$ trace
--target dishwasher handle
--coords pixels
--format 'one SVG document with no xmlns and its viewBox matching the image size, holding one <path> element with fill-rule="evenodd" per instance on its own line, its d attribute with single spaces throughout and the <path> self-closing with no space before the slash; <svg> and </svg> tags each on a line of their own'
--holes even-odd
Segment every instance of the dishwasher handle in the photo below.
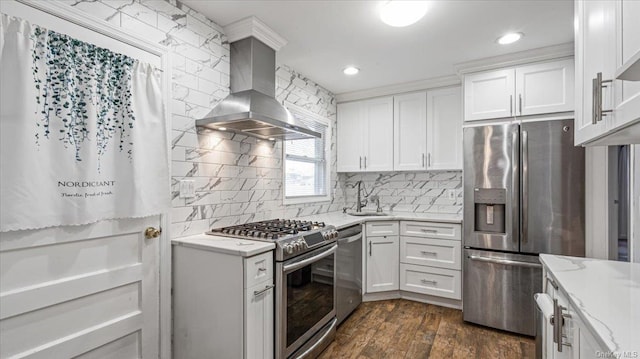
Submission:
<svg viewBox="0 0 640 359">
<path fill-rule="evenodd" d="M 350 237 L 342 238 L 337 241 L 338 245 L 342 245 L 352 243 L 354 242 L 362 239 L 362 234 L 361 232 Z"/>
</svg>

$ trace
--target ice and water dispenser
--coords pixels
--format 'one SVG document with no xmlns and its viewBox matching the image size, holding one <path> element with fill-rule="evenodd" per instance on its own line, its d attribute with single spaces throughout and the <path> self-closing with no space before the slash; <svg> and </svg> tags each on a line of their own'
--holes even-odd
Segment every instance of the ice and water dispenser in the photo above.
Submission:
<svg viewBox="0 0 640 359">
<path fill-rule="evenodd" d="M 475 226 L 474 231 L 479 232 L 505 234 L 505 218 L 506 192 L 506 188 L 474 188 L 474 212 Z"/>
</svg>

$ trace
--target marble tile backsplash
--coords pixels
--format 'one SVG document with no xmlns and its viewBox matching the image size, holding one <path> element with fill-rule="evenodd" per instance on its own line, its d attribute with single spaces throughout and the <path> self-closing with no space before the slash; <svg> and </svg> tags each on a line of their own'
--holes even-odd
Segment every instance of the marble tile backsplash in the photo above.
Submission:
<svg viewBox="0 0 640 359">
<path fill-rule="evenodd" d="M 385 210 L 409 212 L 452 213 L 462 214 L 463 199 L 462 194 L 462 171 L 439 171 L 435 172 L 400 172 L 378 173 L 339 173 L 339 180 L 342 184 L 347 208 L 355 209 L 357 200 L 357 181 L 362 181 L 364 188 L 363 194 L 379 196 L 380 205 Z M 369 199 L 366 209 L 375 209 L 376 205 Z M 449 190 L 453 191 L 453 199 L 449 199 Z"/>
<path fill-rule="evenodd" d="M 380 197 L 383 206 L 399 211 L 438 212 L 461 212 L 461 176 L 459 172 L 372 174 L 336 174 L 336 102 L 332 93 L 284 64 L 276 68 L 276 96 L 279 101 L 290 103 L 327 119 L 332 123 L 331 142 L 332 147 L 330 192 L 332 201 L 291 205 L 283 205 L 283 142 L 258 141 L 254 138 L 237 134 L 196 129 L 195 120 L 203 116 L 229 93 L 230 72 L 229 59 L 229 45 L 221 27 L 204 16 L 176 0 L 61 0 L 72 7 L 102 19 L 130 33 L 168 47 L 170 51 L 172 67 L 171 122 L 172 190 L 172 236 L 177 237 L 201 233 L 211 228 L 277 217 L 288 218 L 340 210 L 346 205 L 355 204 L 355 190 L 344 187 L 360 179 Z M 195 180 L 196 198 L 179 198 L 179 182 L 184 179 Z M 456 200 L 448 200 L 442 193 L 447 187 L 457 190 Z"/>
</svg>

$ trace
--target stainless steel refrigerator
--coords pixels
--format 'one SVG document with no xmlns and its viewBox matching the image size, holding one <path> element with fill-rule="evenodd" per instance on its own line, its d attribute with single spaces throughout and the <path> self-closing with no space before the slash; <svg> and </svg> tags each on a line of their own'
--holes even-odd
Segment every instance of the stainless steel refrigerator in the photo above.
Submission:
<svg viewBox="0 0 640 359">
<path fill-rule="evenodd" d="M 465 321 L 531 336 L 535 335 L 534 304 L 533 294 L 542 290 L 542 271 L 537 254 L 544 253 L 575 256 L 585 256 L 584 232 L 585 210 L 585 156 L 583 147 L 574 147 L 573 120 L 558 120 L 481 126 L 464 128 L 464 240 L 463 317 Z"/>
</svg>

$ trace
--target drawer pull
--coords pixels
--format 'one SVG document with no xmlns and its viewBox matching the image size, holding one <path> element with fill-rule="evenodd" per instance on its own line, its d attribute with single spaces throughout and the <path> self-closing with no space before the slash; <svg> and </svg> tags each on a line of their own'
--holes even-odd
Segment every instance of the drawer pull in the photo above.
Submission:
<svg viewBox="0 0 640 359">
<path fill-rule="evenodd" d="M 421 231 L 425 232 L 436 233 L 437 231 L 436 229 L 432 229 L 422 228 Z"/>
<path fill-rule="evenodd" d="M 431 251 L 421 251 L 421 254 L 425 255 L 430 254 L 437 255 L 437 252 Z"/>
<path fill-rule="evenodd" d="M 438 284 L 437 283 L 437 281 L 433 280 L 421 279 L 421 282 L 426 284 L 427 283 L 432 283 L 434 285 Z"/>
<path fill-rule="evenodd" d="M 266 292 L 275 287 L 272 283 L 271 285 L 267 285 L 263 290 L 258 291 L 254 291 L 254 296 L 258 296 Z"/>
<path fill-rule="evenodd" d="M 266 268 L 260 267 L 262 268 L 258 268 L 259 273 L 260 272 L 264 272 L 267 271 L 267 268 Z"/>
</svg>

